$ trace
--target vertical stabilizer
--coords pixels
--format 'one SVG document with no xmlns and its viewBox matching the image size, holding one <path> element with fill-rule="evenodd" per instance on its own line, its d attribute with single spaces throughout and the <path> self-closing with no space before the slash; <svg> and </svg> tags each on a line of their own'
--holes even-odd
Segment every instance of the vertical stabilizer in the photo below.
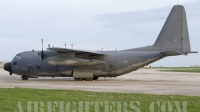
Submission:
<svg viewBox="0 0 200 112">
<path fill-rule="evenodd" d="M 153 50 L 164 51 L 174 51 L 187 52 L 191 52 L 190 45 L 188 30 L 186 15 L 184 7 L 180 5 L 177 5 L 173 7 L 162 29 L 156 41 L 152 47 L 151 49 Z"/>
</svg>

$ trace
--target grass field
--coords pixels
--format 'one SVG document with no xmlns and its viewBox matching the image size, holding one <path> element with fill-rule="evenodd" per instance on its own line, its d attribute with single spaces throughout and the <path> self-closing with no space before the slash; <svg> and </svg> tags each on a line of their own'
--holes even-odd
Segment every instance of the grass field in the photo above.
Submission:
<svg viewBox="0 0 200 112">
<path fill-rule="evenodd" d="M 150 108 L 157 112 L 161 108 L 166 110 L 171 107 L 172 111 L 182 112 L 186 112 L 182 110 L 187 108 L 187 112 L 195 112 L 200 112 L 200 96 L 190 96 L 168 95 L 157 95 L 143 94 L 121 93 L 117 93 L 95 92 L 80 91 L 68 90 L 50 90 L 32 89 L 12 88 L 14 89 L 6 88 L 0 88 L 0 112 L 11 112 L 15 111 L 19 112 L 21 111 L 26 112 L 31 109 L 36 112 L 45 111 L 43 112 L 48 112 L 48 109 L 55 109 L 55 112 L 59 112 L 62 106 L 62 101 L 65 108 L 64 107 L 65 112 L 68 108 L 68 111 L 80 112 L 82 109 L 82 112 L 109 112 L 113 111 L 118 112 L 149 112 Z M 160 105 L 164 105 L 164 107 L 158 106 L 157 103 L 160 103 Z M 180 103 L 180 107 L 176 104 Z M 137 109 L 139 111 L 133 111 Z M 38 109 L 39 107 L 39 111 L 37 111 Z M 54 112 L 53 110 L 50 112 Z M 99 104 L 99 106 L 96 105 Z"/>
<path fill-rule="evenodd" d="M 187 72 L 200 73 L 200 67 L 153 67 L 149 68 L 146 69 L 160 69 L 160 71 L 164 71 L 173 72 Z"/>
</svg>

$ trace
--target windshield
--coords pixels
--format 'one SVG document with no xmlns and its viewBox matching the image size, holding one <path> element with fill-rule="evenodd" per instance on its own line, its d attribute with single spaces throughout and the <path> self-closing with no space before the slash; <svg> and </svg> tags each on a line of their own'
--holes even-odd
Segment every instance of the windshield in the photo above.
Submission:
<svg viewBox="0 0 200 112">
<path fill-rule="evenodd" d="M 15 59 L 21 59 L 21 54 L 17 54 L 14 58 Z"/>
</svg>

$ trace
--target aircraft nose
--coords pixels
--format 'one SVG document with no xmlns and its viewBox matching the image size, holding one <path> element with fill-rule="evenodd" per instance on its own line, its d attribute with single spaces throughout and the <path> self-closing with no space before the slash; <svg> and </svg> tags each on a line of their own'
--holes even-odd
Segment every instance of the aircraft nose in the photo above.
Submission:
<svg viewBox="0 0 200 112">
<path fill-rule="evenodd" d="M 8 71 L 8 72 L 12 73 L 12 67 L 11 62 L 9 62 L 4 65 L 4 70 Z"/>
</svg>

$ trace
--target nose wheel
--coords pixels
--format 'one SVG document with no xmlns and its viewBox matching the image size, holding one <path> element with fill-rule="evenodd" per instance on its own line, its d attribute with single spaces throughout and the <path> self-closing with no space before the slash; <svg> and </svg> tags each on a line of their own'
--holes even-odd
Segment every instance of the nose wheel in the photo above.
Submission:
<svg viewBox="0 0 200 112">
<path fill-rule="evenodd" d="M 23 80 L 28 80 L 29 77 L 26 75 L 22 75 L 21 78 Z"/>
</svg>

